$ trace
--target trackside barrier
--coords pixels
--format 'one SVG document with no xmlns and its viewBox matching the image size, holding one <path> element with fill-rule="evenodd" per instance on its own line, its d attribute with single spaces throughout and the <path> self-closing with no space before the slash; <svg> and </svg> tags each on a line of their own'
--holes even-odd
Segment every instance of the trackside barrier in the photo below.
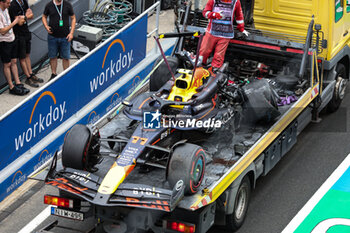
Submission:
<svg viewBox="0 0 350 233">
<path fill-rule="evenodd" d="M 159 54 L 154 51 L 146 55 L 147 28 L 148 12 L 157 7 L 157 13 L 159 13 L 159 1 L 121 30 L 60 75 L 56 80 L 52 81 L 26 99 L 24 103 L 0 119 L 0 137 L 2 142 L 0 146 L 0 202 L 26 180 L 27 176 L 33 172 L 52 157 L 55 152 L 62 144 L 67 131 L 76 123 L 91 124 L 97 121 L 112 109 L 119 105 L 123 99 L 133 92 L 137 85 L 146 78 Z M 172 47 L 169 43 L 164 48 L 169 51 Z"/>
</svg>

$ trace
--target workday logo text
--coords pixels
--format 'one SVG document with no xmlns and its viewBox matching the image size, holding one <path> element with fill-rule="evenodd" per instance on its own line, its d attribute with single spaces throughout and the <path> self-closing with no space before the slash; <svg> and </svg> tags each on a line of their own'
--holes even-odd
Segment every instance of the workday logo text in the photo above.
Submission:
<svg viewBox="0 0 350 233">
<path fill-rule="evenodd" d="M 62 122 L 67 111 L 66 101 L 58 103 L 54 94 L 50 91 L 44 91 L 40 96 L 35 103 L 30 116 L 29 121 L 28 128 L 21 133 L 14 139 L 15 147 L 16 151 L 20 150 L 26 143 L 30 143 L 34 139 L 38 137 L 42 134 L 53 124 L 57 122 Z M 42 99 L 48 99 L 51 104 L 41 108 L 36 111 L 37 107 L 41 105 L 40 104 Z"/>
<path fill-rule="evenodd" d="M 107 107 L 106 110 L 106 112 L 108 112 L 120 103 L 121 103 L 122 99 L 120 95 L 117 92 L 113 94 L 111 98 L 110 103 Z"/>
<path fill-rule="evenodd" d="M 34 171 L 38 169 L 44 164 L 51 158 L 53 157 L 52 153 L 49 153 L 47 149 L 46 149 L 42 151 L 38 159 L 38 162 L 35 166 L 34 164 L 34 169 L 33 169 Z"/>
<path fill-rule="evenodd" d="M 122 40 L 118 39 L 115 39 L 109 46 L 105 54 L 102 65 L 102 72 L 95 77 L 90 81 L 90 92 L 92 93 L 97 90 L 108 82 L 108 80 L 116 77 L 120 72 L 125 71 L 130 68 L 131 65 L 133 60 L 133 49 L 128 50 L 127 52 L 125 46 Z M 121 46 L 122 50 L 121 52 L 110 60 L 110 62 L 106 62 L 106 58 L 107 58 L 111 48 L 114 44 L 118 44 Z"/>
<path fill-rule="evenodd" d="M 141 79 L 139 75 L 138 75 L 134 77 L 133 80 L 131 88 L 129 88 L 128 93 L 129 95 L 133 93 L 136 89 L 138 85 L 141 81 Z"/>
<path fill-rule="evenodd" d="M 96 111 L 92 111 L 89 115 L 87 122 L 88 124 L 92 124 L 96 122 L 101 118 L 99 114 L 96 113 Z"/>
<path fill-rule="evenodd" d="M 9 193 L 16 189 L 20 184 L 24 183 L 27 179 L 27 178 L 26 174 L 23 174 L 19 169 L 14 175 L 11 182 L 11 186 L 10 184 L 8 188 L 7 186 L 6 192 Z"/>
</svg>

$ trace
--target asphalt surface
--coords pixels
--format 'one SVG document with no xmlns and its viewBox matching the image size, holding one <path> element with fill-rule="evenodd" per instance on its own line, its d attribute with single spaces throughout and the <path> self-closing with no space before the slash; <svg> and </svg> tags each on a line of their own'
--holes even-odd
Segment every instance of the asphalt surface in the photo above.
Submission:
<svg viewBox="0 0 350 233">
<path fill-rule="evenodd" d="M 263 232 L 274 233 L 281 232 L 284 228 L 344 159 L 350 152 L 350 125 L 348 120 L 350 101 L 349 93 L 344 100 L 341 108 L 336 113 L 330 114 L 321 114 L 322 122 L 315 124 L 309 124 L 307 128 L 299 135 L 297 143 L 266 176 L 257 180 L 256 188 L 253 192 L 246 220 L 243 226 L 237 233 L 255 233 Z M 226 232 L 216 229 L 210 232 Z"/>
<path fill-rule="evenodd" d="M 350 108 L 350 95 L 347 95 L 343 102 L 342 107 L 338 112 L 331 114 L 321 114 L 322 122 L 317 124 L 311 124 L 299 135 L 297 144 L 292 149 L 270 172 L 267 176 L 259 178 L 257 182 L 256 187 L 253 191 L 249 208 L 246 220 L 243 226 L 237 233 L 273 233 L 281 232 L 284 228 L 328 177 L 350 152 L 350 138 L 348 117 Z M 43 203 L 43 197 L 45 193 L 49 193 L 54 194 L 58 192 L 55 189 L 37 184 L 30 190 L 21 196 L 11 205 L 0 214 L 0 232 L 17 232 L 33 219 L 46 207 Z M 54 232 L 85 232 L 92 228 L 94 224 L 91 218 L 83 222 L 59 219 L 59 225 L 66 227 L 72 227 L 78 230 L 72 231 L 60 228 L 55 228 Z M 57 219 L 56 217 L 50 216 L 40 225 L 35 229 L 39 229 L 43 227 Z M 215 227 L 209 231 L 212 233 L 223 233 L 227 231 L 220 228 Z"/>
</svg>

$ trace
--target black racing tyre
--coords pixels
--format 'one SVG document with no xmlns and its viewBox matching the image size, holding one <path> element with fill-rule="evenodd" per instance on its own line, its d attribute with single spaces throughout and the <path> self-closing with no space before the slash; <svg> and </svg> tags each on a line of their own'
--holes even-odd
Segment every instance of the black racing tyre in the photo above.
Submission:
<svg viewBox="0 0 350 233">
<path fill-rule="evenodd" d="M 332 98 L 328 104 L 327 107 L 328 112 L 332 113 L 338 110 L 342 101 L 344 98 L 348 80 L 346 68 L 342 63 L 339 63 L 336 68 L 336 76 L 335 78 L 336 82 Z"/>
<path fill-rule="evenodd" d="M 250 198 L 251 192 L 251 186 L 249 178 L 246 175 L 241 182 L 240 186 L 239 186 L 235 200 L 234 209 L 232 214 L 230 214 L 226 215 L 226 229 L 230 231 L 235 231 L 239 229 L 242 225 L 244 221 L 246 216 Z"/>
<path fill-rule="evenodd" d="M 62 150 L 62 163 L 63 167 L 68 167 L 76 169 L 82 170 L 86 169 L 88 152 L 89 152 L 89 147 L 91 135 L 90 130 L 84 125 L 78 124 L 73 126 L 67 135 L 64 142 Z"/>
<path fill-rule="evenodd" d="M 169 70 L 167 66 L 162 57 L 158 58 L 154 64 L 153 69 L 157 66 L 160 61 L 161 63 L 155 71 L 151 74 L 149 83 L 150 91 L 158 91 L 166 82 L 172 78 Z M 179 59 L 176 57 L 167 57 L 167 60 L 171 69 L 172 72 L 175 76 L 176 69 L 178 68 L 179 64 Z"/>
<path fill-rule="evenodd" d="M 202 182 L 204 176 L 205 170 L 205 152 L 202 147 L 192 144 L 188 143 L 184 143 L 176 147 L 173 152 L 170 159 L 167 173 L 168 175 L 168 180 L 171 187 L 174 187 L 179 180 L 183 180 L 185 187 L 185 194 L 193 194 L 197 192 Z"/>
</svg>

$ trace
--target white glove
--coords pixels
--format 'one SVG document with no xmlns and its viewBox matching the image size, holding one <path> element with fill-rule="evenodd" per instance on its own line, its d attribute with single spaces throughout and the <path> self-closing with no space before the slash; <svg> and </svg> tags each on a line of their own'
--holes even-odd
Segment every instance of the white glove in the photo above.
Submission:
<svg viewBox="0 0 350 233">
<path fill-rule="evenodd" d="M 248 37 L 250 33 L 247 31 L 245 29 L 242 33 L 247 37 Z"/>
<path fill-rule="evenodd" d="M 224 16 L 223 13 L 224 11 L 223 10 L 218 12 L 221 18 L 225 17 Z"/>
<path fill-rule="evenodd" d="M 221 19 L 223 17 L 222 12 L 223 11 L 217 12 L 209 12 L 209 10 L 206 14 L 206 18 L 211 19 Z"/>
</svg>

